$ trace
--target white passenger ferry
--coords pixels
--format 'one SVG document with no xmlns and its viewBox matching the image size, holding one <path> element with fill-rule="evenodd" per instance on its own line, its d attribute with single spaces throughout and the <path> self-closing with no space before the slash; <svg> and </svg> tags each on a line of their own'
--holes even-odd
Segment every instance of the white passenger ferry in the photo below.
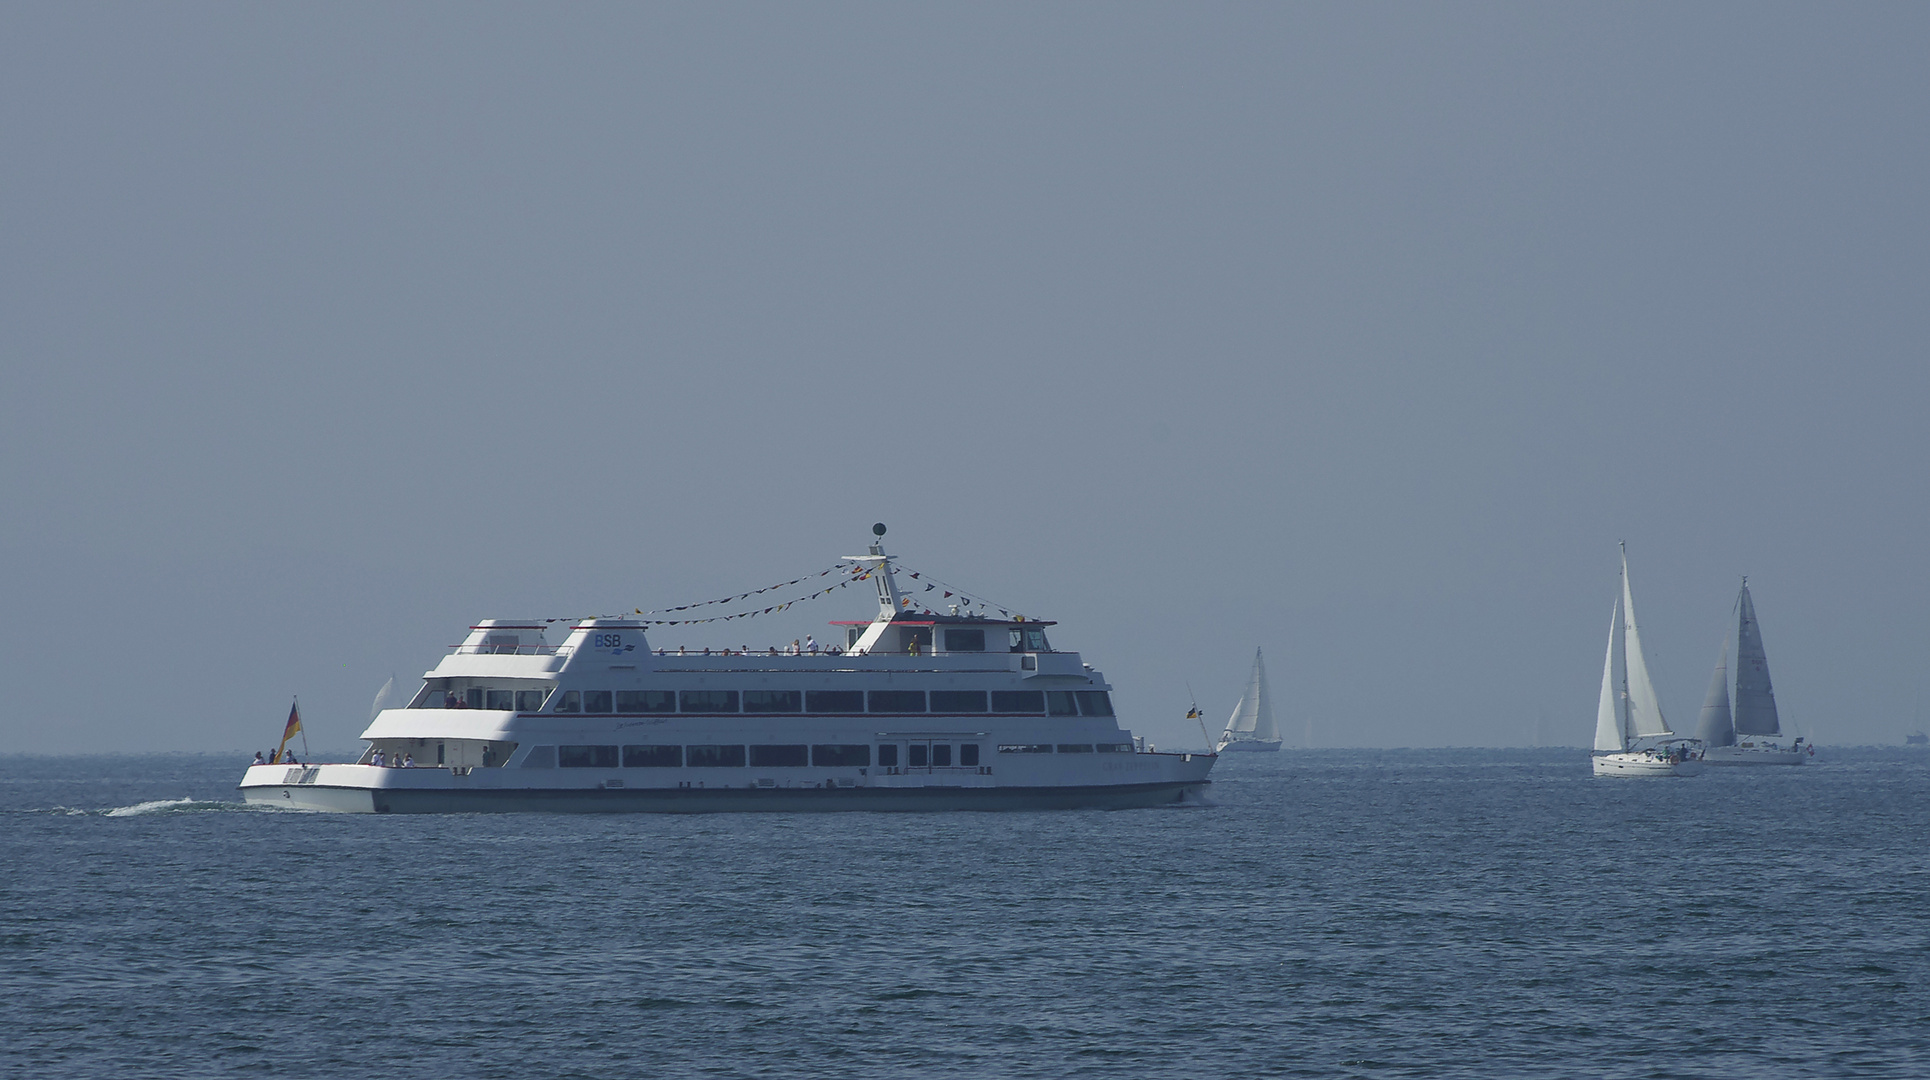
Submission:
<svg viewBox="0 0 1930 1080">
<path fill-rule="evenodd" d="M 434 668 L 407 707 L 382 710 L 361 736 L 368 746 L 355 764 L 252 765 L 239 786 L 248 802 L 337 812 L 942 810 L 1145 807 L 1196 799 L 1207 783 L 1215 755 L 1156 752 L 1120 727 L 1105 676 L 1047 640 L 1048 621 L 916 609 L 900 594 L 878 525 L 868 555 L 847 557 L 849 575 L 876 583 L 878 608 L 871 621 L 850 623 L 845 644 L 824 651 L 690 653 L 650 648 L 643 620 L 595 618 L 574 623 L 561 643 L 548 643 L 544 623 L 485 619 Z"/>
</svg>

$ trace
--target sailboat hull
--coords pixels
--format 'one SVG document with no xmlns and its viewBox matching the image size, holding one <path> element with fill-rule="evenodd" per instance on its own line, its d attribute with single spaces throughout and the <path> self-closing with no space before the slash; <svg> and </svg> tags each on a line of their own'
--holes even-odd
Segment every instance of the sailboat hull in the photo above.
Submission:
<svg viewBox="0 0 1930 1080">
<path fill-rule="evenodd" d="M 1280 750 L 1283 740 L 1236 739 L 1225 742 L 1219 748 L 1219 752 L 1276 752 Z"/>
<path fill-rule="evenodd" d="M 1711 766 L 1743 766 L 1802 765 L 1808 755 L 1804 747 L 1786 747 L 1768 744 L 1754 746 L 1742 745 L 1711 747 L 1705 753 L 1705 763 Z"/>
<path fill-rule="evenodd" d="M 1645 753 L 1623 752 L 1596 755 L 1593 759 L 1593 775 L 1600 776 L 1654 777 L 1697 775 L 1703 771 L 1703 761 L 1691 759 L 1672 761 L 1665 757 Z"/>
</svg>

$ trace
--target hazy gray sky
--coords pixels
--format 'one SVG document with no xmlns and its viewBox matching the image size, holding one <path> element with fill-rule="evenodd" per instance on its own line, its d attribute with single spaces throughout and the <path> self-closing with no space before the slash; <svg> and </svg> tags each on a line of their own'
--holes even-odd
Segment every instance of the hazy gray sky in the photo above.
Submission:
<svg viewBox="0 0 1930 1080">
<path fill-rule="evenodd" d="M 478 617 L 571 616 L 709 599 L 827 567 L 882 519 L 905 562 L 1038 617 L 1114 681 L 1125 723 L 1163 743 L 1191 742 L 1186 683 L 1218 726 L 1264 645 L 1282 728 L 1335 746 L 1587 743 L 1617 570 L 1615 541 L 1627 539 L 1649 656 L 1670 717 L 1690 731 L 1738 582 L 1749 573 L 1785 717 L 1823 743 L 1898 741 L 1911 724 L 1930 649 L 1927 499 L 1930 9 L 1920 5 L 272 5 L 12 3 L 0 10 L 0 484 L 6 664 L 0 752 L 262 747 L 299 693 L 314 745 L 350 746 L 383 679 L 417 677 Z M 764 626 L 652 636 L 658 644 L 769 644 L 869 610 L 851 590 Z"/>
</svg>

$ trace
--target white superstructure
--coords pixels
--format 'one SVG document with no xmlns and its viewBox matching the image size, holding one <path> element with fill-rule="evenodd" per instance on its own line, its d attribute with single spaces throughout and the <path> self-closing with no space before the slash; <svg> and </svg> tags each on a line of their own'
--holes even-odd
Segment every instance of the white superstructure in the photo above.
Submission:
<svg viewBox="0 0 1930 1080">
<path fill-rule="evenodd" d="M 597 618 L 574 623 L 555 644 L 541 621 L 484 620 L 429 673 L 408 706 L 381 710 L 361 736 L 369 746 L 355 764 L 253 765 L 240 785 L 247 801 L 307 809 L 355 812 L 562 811 L 910 810 L 1149 806 L 1183 801 L 1204 789 L 1216 756 L 1151 752 L 1120 726 L 1105 676 L 1047 640 L 1048 621 L 914 610 L 898 589 L 879 525 L 868 555 L 849 557 L 851 576 L 875 582 L 879 604 L 874 618 L 851 625 L 848 643 L 826 651 L 684 653 L 651 649 L 642 620 Z"/>
</svg>

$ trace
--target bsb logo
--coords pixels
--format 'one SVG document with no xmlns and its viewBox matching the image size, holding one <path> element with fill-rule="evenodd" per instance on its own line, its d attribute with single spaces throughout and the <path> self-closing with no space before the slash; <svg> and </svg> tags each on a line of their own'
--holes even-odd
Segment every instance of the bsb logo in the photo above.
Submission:
<svg viewBox="0 0 1930 1080">
<path fill-rule="evenodd" d="M 637 646 L 633 643 L 626 644 L 620 633 L 600 633 L 593 634 L 592 647 L 597 650 L 608 649 L 615 655 L 620 655 L 626 652 L 634 651 Z"/>
</svg>

